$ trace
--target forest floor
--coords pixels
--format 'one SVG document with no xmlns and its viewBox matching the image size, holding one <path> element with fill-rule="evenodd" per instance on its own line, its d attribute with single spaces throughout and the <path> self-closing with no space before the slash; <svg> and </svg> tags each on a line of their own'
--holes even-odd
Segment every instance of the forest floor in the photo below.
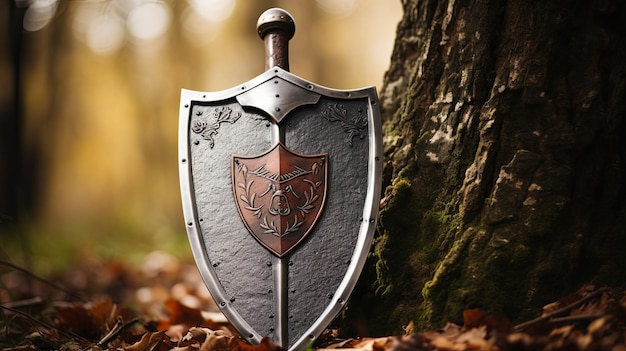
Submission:
<svg viewBox="0 0 626 351">
<path fill-rule="evenodd" d="M 120 262 L 86 262 L 55 277 L 44 279 L 9 262 L 0 261 L 0 350 L 115 350 L 154 351 L 167 350 L 186 351 L 207 350 L 230 351 L 252 351 L 281 350 L 267 339 L 257 346 L 248 345 L 224 318 L 208 293 L 193 263 L 184 263 L 165 253 L 153 251 L 139 267 L 130 267 Z M 333 349 L 373 351 L 392 350 L 599 350 L 626 351 L 626 290 L 585 286 L 577 292 L 545 306 L 535 319 L 514 326 L 504 318 L 489 316 L 479 310 L 465 310 L 463 326 L 450 323 L 435 331 L 410 331 L 405 335 L 351 338 L 341 337 L 340 331 L 328 329 L 310 348 L 318 350 Z"/>
</svg>

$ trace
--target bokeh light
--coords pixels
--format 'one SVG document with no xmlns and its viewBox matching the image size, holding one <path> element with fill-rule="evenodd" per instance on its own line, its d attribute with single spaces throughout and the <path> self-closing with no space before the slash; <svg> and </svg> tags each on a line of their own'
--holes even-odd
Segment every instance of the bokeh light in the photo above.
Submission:
<svg viewBox="0 0 626 351">
<path fill-rule="evenodd" d="M 340 16 L 346 16 L 352 13 L 355 9 L 356 4 L 356 0 L 316 0 L 316 2 L 321 9 L 326 12 L 333 15 Z"/>
<path fill-rule="evenodd" d="M 27 9 L 24 17 L 23 28 L 27 31 L 37 31 L 42 29 L 54 18 L 58 4 L 58 0 L 34 0 Z"/>
<path fill-rule="evenodd" d="M 192 9 L 200 16 L 206 20 L 212 22 L 221 22 L 225 20 L 230 16 L 231 16 L 235 8 L 236 4 L 235 0 L 188 0 L 190 4 Z"/>
<path fill-rule="evenodd" d="M 123 20 L 117 16 L 104 14 L 94 19 L 90 24 L 85 34 L 86 38 L 86 42 L 93 51 L 98 54 L 104 55 L 115 52 L 121 48 L 124 44 L 126 35 L 125 24 Z"/>
<path fill-rule="evenodd" d="M 128 33 L 133 37 L 140 40 L 148 40 L 155 39 L 163 35 L 169 28 L 171 21 L 171 11 L 169 6 L 162 2 L 144 2 L 130 11 L 127 20 Z"/>
</svg>

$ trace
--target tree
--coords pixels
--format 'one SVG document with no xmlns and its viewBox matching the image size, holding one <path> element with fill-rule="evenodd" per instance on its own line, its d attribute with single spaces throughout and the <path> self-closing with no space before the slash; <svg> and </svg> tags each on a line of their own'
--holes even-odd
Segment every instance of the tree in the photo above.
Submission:
<svg viewBox="0 0 626 351">
<path fill-rule="evenodd" d="M 0 92 L 0 160 L 0 202 L 0 224 L 16 217 L 18 210 L 18 199 L 17 188 L 19 168 L 20 125 L 18 116 L 20 107 L 20 102 L 18 98 L 19 82 L 19 55 L 21 47 L 21 20 L 24 12 L 11 1 L 1 4 L 0 26 L 3 30 L 0 36 L 0 44 L 2 48 L 0 55 L 0 68 L 4 74 L 2 76 L 2 88 Z"/>
<path fill-rule="evenodd" d="M 626 282 L 626 192 L 626 126 L 624 122 L 626 99 L 626 4 L 618 1 L 448 1 L 404 0 L 394 51 L 381 95 L 387 165 L 385 180 L 387 203 L 380 214 L 380 226 L 370 261 L 347 313 L 367 322 L 370 334 L 399 333 L 401 326 L 413 321 L 417 329 L 442 326 L 445 321 L 457 321 L 465 308 L 480 308 L 490 313 L 500 313 L 515 321 L 538 314 L 540 306 L 587 283 L 622 285 Z"/>
</svg>

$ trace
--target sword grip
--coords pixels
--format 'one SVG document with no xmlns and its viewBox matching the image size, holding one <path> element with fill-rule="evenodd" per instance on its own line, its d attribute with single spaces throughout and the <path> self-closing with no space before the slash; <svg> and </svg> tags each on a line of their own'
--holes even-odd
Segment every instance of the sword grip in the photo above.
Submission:
<svg viewBox="0 0 626 351">
<path fill-rule="evenodd" d="M 262 13 L 257 22 L 257 30 L 260 37 L 264 40 L 265 46 L 265 69 L 268 70 L 273 67 L 277 66 L 289 72 L 289 54 L 288 45 L 289 41 L 293 36 L 295 32 L 295 25 L 293 17 L 285 10 L 278 8 L 271 8 Z"/>
</svg>

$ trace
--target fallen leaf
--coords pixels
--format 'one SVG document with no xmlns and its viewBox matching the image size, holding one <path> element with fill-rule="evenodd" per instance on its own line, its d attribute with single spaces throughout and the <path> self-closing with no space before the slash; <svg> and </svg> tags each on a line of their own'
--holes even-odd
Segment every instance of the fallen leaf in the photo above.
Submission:
<svg viewBox="0 0 626 351">
<path fill-rule="evenodd" d="M 467 309 L 463 311 L 463 315 L 464 325 L 467 328 L 475 328 L 481 325 L 483 320 L 485 316 L 485 313 L 479 309 Z"/>
<path fill-rule="evenodd" d="M 124 347 L 123 349 L 129 351 L 153 351 L 158 344 L 162 342 L 165 335 L 165 332 L 147 332 L 142 336 L 141 340 L 129 346 Z"/>
</svg>

